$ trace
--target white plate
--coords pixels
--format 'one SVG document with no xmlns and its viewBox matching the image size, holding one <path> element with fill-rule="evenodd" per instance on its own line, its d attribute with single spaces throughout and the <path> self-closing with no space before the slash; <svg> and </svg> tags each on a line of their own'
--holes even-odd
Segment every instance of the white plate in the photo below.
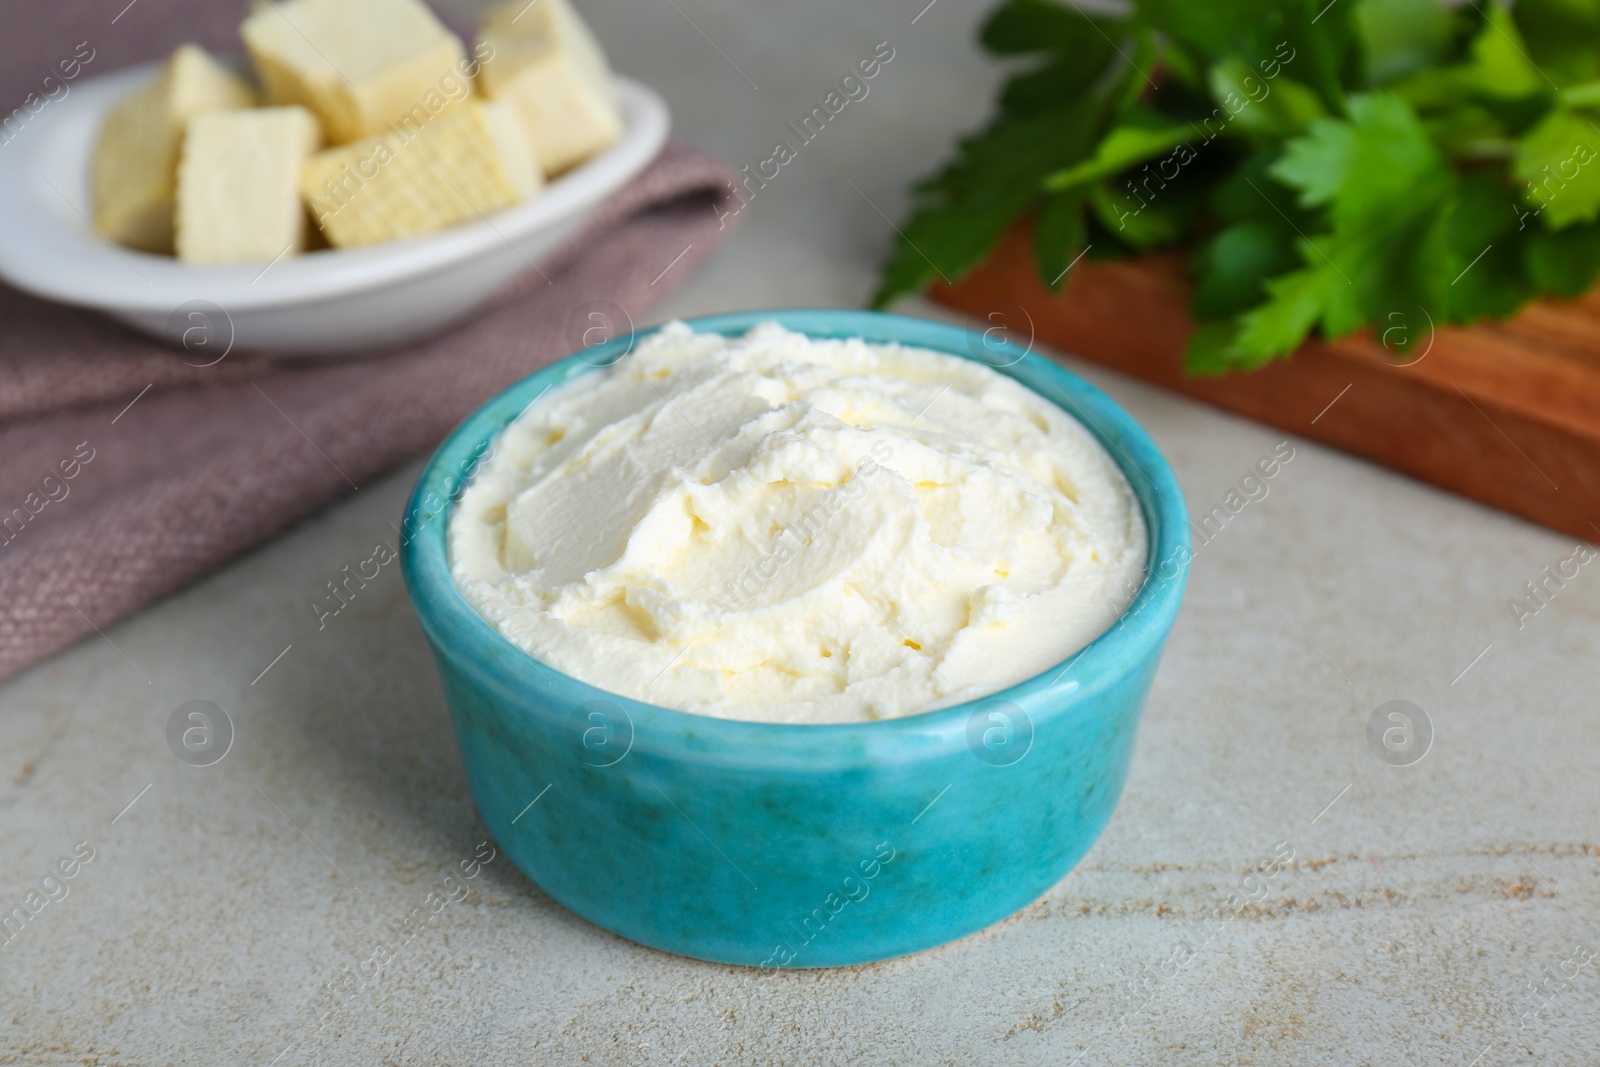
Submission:
<svg viewBox="0 0 1600 1067">
<path fill-rule="evenodd" d="M 469 314 L 516 274 L 531 270 L 578 229 L 597 204 L 637 174 L 657 155 L 667 136 L 669 117 L 664 101 L 646 86 L 618 76 L 614 81 L 626 129 L 617 145 L 560 177 L 532 199 L 488 217 L 434 234 L 355 249 L 314 251 L 268 263 L 205 267 L 119 247 L 100 237 L 89 221 L 89 160 L 101 118 L 115 101 L 156 69 L 153 64 L 75 83 L 66 97 L 46 105 L 11 142 L 0 147 L 0 279 L 45 299 L 99 310 L 142 331 L 179 344 L 200 325 L 215 346 L 309 356 L 336 355 L 421 337 Z"/>
</svg>

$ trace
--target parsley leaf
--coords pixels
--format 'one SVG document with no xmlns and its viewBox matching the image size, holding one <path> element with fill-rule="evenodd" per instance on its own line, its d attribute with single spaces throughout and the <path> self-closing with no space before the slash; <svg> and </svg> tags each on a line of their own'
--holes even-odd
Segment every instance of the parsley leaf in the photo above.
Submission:
<svg viewBox="0 0 1600 1067">
<path fill-rule="evenodd" d="M 1329 206 L 1335 227 L 1345 229 L 1385 225 L 1392 220 L 1394 211 L 1437 196 L 1454 179 L 1453 171 L 1432 143 L 1416 114 L 1404 100 L 1394 94 L 1380 92 L 1350 98 L 1348 120 L 1323 119 L 1313 122 L 1306 136 L 1290 141 L 1281 161 L 1268 172 L 1301 192 L 1300 204 L 1307 207 Z"/>
<path fill-rule="evenodd" d="M 1466 176 L 1448 224 L 1447 240 L 1450 254 L 1450 283 L 1447 309 L 1448 321 L 1468 323 L 1488 317 L 1503 317 L 1519 309 L 1533 294 L 1533 287 L 1524 274 L 1521 237 L 1535 228 L 1531 213 L 1518 205 L 1515 194 L 1491 173 L 1479 171 Z"/>
<path fill-rule="evenodd" d="M 1600 0 L 1517 0 L 1515 17 L 1532 60 L 1559 85 L 1595 80 L 1600 75 Z"/>
<path fill-rule="evenodd" d="M 1485 13 L 1485 24 L 1471 45 L 1471 63 L 1465 72 L 1467 90 L 1481 95 L 1510 98 L 1542 94 L 1555 87 L 1546 74 L 1533 63 L 1521 38 L 1521 32 L 1507 7 L 1491 2 Z"/>
<path fill-rule="evenodd" d="M 1558 107 L 1518 141 L 1512 168 L 1514 175 L 1526 184 L 1524 199 L 1538 214 L 1544 225 L 1551 229 L 1560 229 L 1577 222 L 1593 221 L 1600 212 L 1600 157 L 1594 146 L 1600 141 L 1600 131 L 1593 120 L 1572 110 Z"/>
<path fill-rule="evenodd" d="M 1301 209 L 1324 209 L 1331 231 L 1300 241 L 1301 268 L 1255 284 L 1266 288 L 1266 302 L 1242 312 L 1233 339 L 1207 353 L 1210 362 L 1249 370 L 1299 346 L 1318 323 L 1329 337 L 1349 332 L 1365 322 L 1380 322 L 1390 315 L 1409 316 L 1446 303 L 1442 275 L 1449 262 L 1445 231 L 1457 191 L 1455 174 L 1430 141 L 1419 119 L 1402 98 L 1388 92 L 1351 96 L 1348 119 L 1315 119 L 1304 135 L 1289 141 L 1282 156 L 1267 173 L 1298 192 Z"/>
<path fill-rule="evenodd" d="M 1148 202 L 1121 189 L 1105 184 L 1094 187 L 1089 194 L 1089 205 L 1102 226 L 1121 243 L 1129 247 L 1142 250 L 1169 244 L 1175 241 L 1192 221 L 1198 206 L 1192 197 L 1165 196 L 1157 195 Z"/>
<path fill-rule="evenodd" d="M 1265 281 L 1299 265 L 1294 233 L 1284 224 L 1275 225 L 1266 220 L 1252 220 L 1223 229 L 1202 247 L 1191 267 L 1198 280 L 1191 309 L 1197 318 L 1207 320 L 1229 317 L 1261 302 L 1267 296 Z"/>
<path fill-rule="evenodd" d="M 1063 286 L 1070 264 L 1086 246 L 1086 227 L 1083 212 L 1083 195 L 1079 192 L 1046 195 L 1034 220 L 1033 233 L 1033 250 L 1043 281 L 1053 290 Z"/>
<path fill-rule="evenodd" d="M 1600 271 L 1600 224 L 1590 224 L 1556 232 L 1537 230 L 1530 235 L 1526 251 L 1528 272 L 1534 283 L 1563 297 L 1576 298 L 1593 286 Z"/>
<path fill-rule="evenodd" d="M 1296 349 L 1338 298 L 1338 287 L 1349 285 L 1332 261 L 1278 276 L 1266 283 L 1270 299 L 1241 315 L 1239 332 L 1230 344 L 1229 356 L 1238 369 L 1250 369 L 1266 363 L 1280 353 Z"/>
<path fill-rule="evenodd" d="M 1367 76 L 1373 85 L 1383 85 L 1436 64 L 1448 56 L 1453 41 L 1455 22 L 1450 12 L 1436 0 L 1363 0 L 1354 11 L 1355 26 L 1363 47 Z"/>
<path fill-rule="evenodd" d="M 1165 153 L 1194 136 L 1193 127 L 1173 122 L 1147 109 L 1135 108 L 1104 136 L 1091 158 L 1048 175 L 1044 180 L 1044 188 L 1054 192 L 1063 192 L 1093 184 L 1111 177 Z M 1191 148 L 1187 155 L 1192 158 L 1194 153 Z"/>
<path fill-rule="evenodd" d="M 1238 110 L 1233 113 L 1232 126 L 1243 133 L 1280 137 L 1291 136 L 1300 132 L 1313 120 L 1325 116 L 1326 112 L 1318 95 L 1306 86 L 1285 75 L 1272 79 L 1266 78 L 1237 58 L 1229 58 L 1211 68 L 1209 83 L 1213 96 L 1232 110 L 1235 102 Z"/>
<path fill-rule="evenodd" d="M 1000 100 L 1003 111 L 1021 114 L 1033 112 L 1080 95 L 1104 75 L 1116 51 L 1116 39 L 1127 35 L 1127 25 L 1119 19 L 1094 19 L 1076 9 L 1043 0 L 1009 0 L 992 14 L 980 31 L 980 43 L 997 55 L 1046 55 L 1045 63 L 1012 77 L 1003 88 Z"/>
<path fill-rule="evenodd" d="M 1041 178 L 1087 149 L 1097 110 L 1082 100 L 1020 117 L 1006 117 L 990 129 L 961 143 L 957 157 L 944 171 L 918 189 L 918 209 L 902 228 L 892 257 L 884 270 L 872 305 L 881 307 L 900 294 L 918 291 L 936 279 L 949 281 L 974 269 L 987 257 L 1016 218 L 1037 198 Z"/>
<path fill-rule="evenodd" d="M 985 21 L 978 38 L 986 49 L 999 56 L 1051 51 L 1070 56 L 1110 44 L 1106 38 L 1119 36 L 1123 29 L 1123 22 L 1117 19 L 1094 20 L 1079 9 L 1043 0 L 1008 0 Z"/>
<path fill-rule="evenodd" d="M 1439 326 L 1508 315 L 1540 294 L 1577 295 L 1600 278 L 1600 0 L 1341 0 L 1131 0 L 1116 14 L 1086 11 L 1073 0 L 1004 0 L 982 27 L 981 42 L 994 54 L 1023 59 L 1001 89 L 998 112 L 987 129 L 961 141 L 950 164 L 915 188 L 912 211 L 881 278 L 876 304 L 976 267 L 1012 225 L 1030 225 L 1040 277 L 1056 288 L 1081 253 L 1098 259 L 1167 246 L 1186 247 L 1197 321 L 1185 358 L 1192 374 L 1248 369 L 1287 355 L 1314 333 L 1333 338 L 1365 327 L 1391 349 L 1427 336 L 1422 319 Z"/>
</svg>

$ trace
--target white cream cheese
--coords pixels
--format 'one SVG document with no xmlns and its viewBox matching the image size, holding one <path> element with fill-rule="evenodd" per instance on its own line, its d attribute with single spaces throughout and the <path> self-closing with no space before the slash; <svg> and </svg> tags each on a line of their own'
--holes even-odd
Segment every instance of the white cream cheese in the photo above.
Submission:
<svg viewBox="0 0 1600 1067">
<path fill-rule="evenodd" d="M 768 323 L 732 340 L 672 323 L 608 369 L 586 374 L 539 397 L 505 431 L 458 503 L 449 528 L 452 574 L 466 598 L 512 642 L 552 667 L 598 687 L 646 702 L 724 718 L 803 723 L 852 722 L 907 715 L 990 693 L 1045 671 L 1083 647 L 1115 621 L 1142 580 L 1147 537 L 1138 504 L 1118 467 L 1088 431 L 1062 409 L 982 364 L 925 350 L 851 340 L 813 340 Z"/>
</svg>

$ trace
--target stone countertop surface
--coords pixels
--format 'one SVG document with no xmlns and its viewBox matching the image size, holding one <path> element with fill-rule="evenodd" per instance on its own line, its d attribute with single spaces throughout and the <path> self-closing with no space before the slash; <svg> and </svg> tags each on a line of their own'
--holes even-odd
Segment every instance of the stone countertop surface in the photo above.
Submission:
<svg viewBox="0 0 1600 1067">
<path fill-rule="evenodd" d="M 62 858 L 93 855 L 0 951 L 0 1061 L 33 1064 L 846 1064 L 1512 1064 L 1593 1064 L 1600 1032 L 1600 790 L 1595 786 L 1600 737 L 1600 564 L 1583 567 L 1533 615 L 1511 609 L 1526 584 L 1573 555 L 1573 541 L 1348 457 L 1068 360 L 1144 423 L 1171 461 L 1194 514 L 1224 506 L 1258 459 L 1287 443 L 1294 456 L 1196 556 L 1188 595 L 1149 700 L 1124 798 L 1104 836 L 1074 872 L 1024 912 L 965 940 L 906 959 L 753 982 L 749 971 L 664 955 L 600 931 L 553 903 L 499 856 L 321 1030 L 322 990 L 358 964 L 487 836 L 469 797 L 434 667 L 393 564 L 320 631 L 311 606 L 331 580 L 387 539 L 421 463 L 413 463 L 184 592 L 0 686 L 0 912 L 10 912 Z M 781 305 L 861 306 L 905 200 L 904 190 L 985 114 L 998 71 L 970 43 L 984 5 L 966 0 L 897 0 L 870 6 L 592 1 L 585 8 L 620 69 L 662 88 L 682 137 L 752 167 L 881 40 L 896 50 L 862 101 L 852 103 L 747 205 L 744 229 L 655 318 Z M 208 768 L 181 764 L 165 738 L 174 709 L 194 699 L 224 708 L 235 733 L 228 755 Z M 1429 751 L 1414 763 L 1368 741 L 1369 720 L 1396 699 Z M 1293 856 L 1268 879 L 1249 877 L 1262 862 Z M 915 300 L 901 310 L 951 317 Z"/>
</svg>

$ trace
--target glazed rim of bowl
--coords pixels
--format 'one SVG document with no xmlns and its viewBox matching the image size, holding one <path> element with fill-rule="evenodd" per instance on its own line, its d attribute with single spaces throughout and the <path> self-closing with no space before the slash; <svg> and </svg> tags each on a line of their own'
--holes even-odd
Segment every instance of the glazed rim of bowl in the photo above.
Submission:
<svg viewBox="0 0 1600 1067">
<path fill-rule="evenodd" d="M 501 392 L 464 420 L 429 460 L 408 503 L 401 549 L 403 573 L 420 621 L 435 645 L 472 658 L 476 681 L 496 690 L 502 715 L 570 714 L 597 701 L 629 719 L 628 750 L 740 767 L 788 770 L 915 761 L 967 745 L 969 720 L 1003 705 L 1023 706 L 1035 732 L 1094 698 L 1165 641 L 1181 600 L 1191 554 L 1187 512 L 1175 476 L 1147 432 L 1098 388 L 1036 353 L 986 334 L 929 320 L 876 312 L 786 309 L 742 312 L 684 320 L 694 331 L 736 335 L 767 321 L 815 339 L 859 338 L 871 343 L 896 343 L 985 362 L 1075 416 L 1107 450 L 1132 487 L 1145 516 L 1148 546 L 1143 585 L 1121 617 L 1087 646 L 1047 670 L 980 698 L 928 711 L 862 723 L 783 724 L 720 718 L 645 703 L 586 683 L 544 663 L 509 641 L 467 601 L 454 583 L 449 561 L 447 528 L 463 484 L 458 472 L 469 471 L 486 446 L 543 390 L 604 367 L 659 327 L 616 339 L 556 362 Z M 443 507 L 423 507 L 430 493 Z"/>
</svg>

